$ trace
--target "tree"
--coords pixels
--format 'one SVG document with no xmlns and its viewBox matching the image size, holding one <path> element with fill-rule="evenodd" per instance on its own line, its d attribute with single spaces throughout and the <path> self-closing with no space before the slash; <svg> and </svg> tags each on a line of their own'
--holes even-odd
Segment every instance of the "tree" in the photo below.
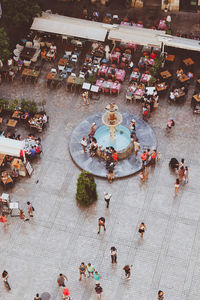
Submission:
<svg viewBox="0 0 200 300">
<path fill-rule="evenodd" d="M 2 8 L 2 20 L 6 26 L 10 27 L 10 26 L 18 28 L 28 25 L 29 25 L 33 18 L 34 17 L 41 11 L 39 6 L 35 0 L 1 0 Z"/>
<path fill-rule="evenodd" d="M 0 27 L 0 60 L 5 61 L 9 58 L 10 54 L 9 45 L 9 40 L 5 31 L 3 27 Z"/>
<path fill-rule="evenodd" d="M 77 189 L 76 198 L 78 202 L 82 205 L 87 206 L 91 204 L 93 202 L 97 200 L 96 184 L 94 178 L 94 176 L 88 172 L 82 171 L 82 172 L 79 176 L 77 182 Z"/>
</svg>

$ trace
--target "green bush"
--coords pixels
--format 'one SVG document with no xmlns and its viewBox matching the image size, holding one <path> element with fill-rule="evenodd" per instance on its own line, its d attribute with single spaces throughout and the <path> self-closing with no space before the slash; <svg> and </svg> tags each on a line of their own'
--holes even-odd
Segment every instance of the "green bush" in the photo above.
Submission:
<svg viewBox="0 0 200 300">
<path fill-rule="evenodd" d="M 94 176 L 88 172 L 84 171 L 82 171 L 82 172 L 79 176 L 77 182 L 77 189 L 76 198 L 79 203 L 84 206 L 87 206 L 97 200 L 96 184 L 94 178 Z"/>
</svg>

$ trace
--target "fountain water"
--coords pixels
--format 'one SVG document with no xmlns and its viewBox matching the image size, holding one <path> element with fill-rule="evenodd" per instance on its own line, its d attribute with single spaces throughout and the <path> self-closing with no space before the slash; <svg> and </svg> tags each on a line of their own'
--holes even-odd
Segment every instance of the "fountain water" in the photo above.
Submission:
<svg viewBox="0 0 200 300">
<path fill-rule="evenodd" d="M 102 118 L 102 122 L 104 125 L 99 127 L 95 133 L 95 138 L 97 139 L 98 145 L 98 146 L 102 146 L 103 150 L 107 147 L 112 147 L 117 151 L 119 155 L 119 159 L 122 159 L 130 155 L 133 148 L 133 143 L 131 142 L 130 131 L 129 129 L 121 124 L 123 120 L 122 115 L 122 114 L 118 112 L 118 106 L 112 103 L 107 105 L 105 109 L 107 111 L 103 114 Z"/>
</svg>

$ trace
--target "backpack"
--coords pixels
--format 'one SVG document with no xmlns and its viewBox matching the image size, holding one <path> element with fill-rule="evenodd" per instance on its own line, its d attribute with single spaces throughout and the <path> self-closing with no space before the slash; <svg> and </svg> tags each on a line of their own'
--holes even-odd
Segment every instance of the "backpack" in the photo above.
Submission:
<svg viewBox="0 0 200 300">
<path fill-rule="evenodd" d="M 35 211 L 34 207 L 32 205 L 32 211 Z"/>
</svg>

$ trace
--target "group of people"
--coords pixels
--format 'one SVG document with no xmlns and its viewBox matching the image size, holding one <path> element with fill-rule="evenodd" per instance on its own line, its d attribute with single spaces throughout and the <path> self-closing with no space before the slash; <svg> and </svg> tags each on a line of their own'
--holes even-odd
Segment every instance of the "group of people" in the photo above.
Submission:
<svg viewBox="0 0 200 300">
<path fill-rule="evenodd" d="M 159 96 L 156 90 L 154 90 L 152 94 L 150 94 L 146 93 L 142 99 L 142 112 L 143 118 L 146 122 L 149 116 L 150 118 L 150 114 L 159 106 Z"/>
</svg>

